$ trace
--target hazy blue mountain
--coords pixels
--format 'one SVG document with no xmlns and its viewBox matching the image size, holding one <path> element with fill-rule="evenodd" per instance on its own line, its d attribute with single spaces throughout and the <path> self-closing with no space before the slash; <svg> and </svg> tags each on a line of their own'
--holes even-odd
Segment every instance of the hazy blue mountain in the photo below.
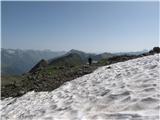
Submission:
<svg viewBox="0 0 160 120">
<path fill-rule="evenodd" d="M 131 52 L 119 52 L 113 54 L 117 55 L 138 55 L 149 52 L 149 51 L 145 49 L 141 51 Z"/>
<path fill-rule="evenodd" d="M 2 75 L 6 75 L 7 74 L 11 75 L 18 74 L 22 74 L 29 71 L 34 65 L 42 59 L 46 59 L 47 60 L 53 58 L 58 57 L 65 54 L 66 52 L 63 51 L 59 52 L 55 52 L 48 50 L 28 50 L 12 49 L 6 49 L 2 48 L 1 51 L 1 60 L 2 72 L 1 70 Z"/>
<path fill-rule="evenodd" d="M 42 50 L 44 51 L 36 50 L 29 50 L 11 49 L 6 49 L 2 48 L 1 51 L 2 60 L 1 58 L 2 64 L 2 75 L 19 75 L 28 72 L 34 66 L 42 59 L 48 60 L 50 62 L 48 63 L 60 64 L 67 63 L 65 62 L 72 64 L 73 62 L 78 63 L 87 63 L 89 57 L 90 57 L 95 61 L 99 61 L 100 59 L 107 58 L 114 56 L 113 54 L 109 53 L 96 54 L 83 52 L 84 51 L 75 50 L 73 49 L 68 52 L 67 53 L 63 51 L 59 52 L 55 52 L 48 50 Z"/>
</svg>

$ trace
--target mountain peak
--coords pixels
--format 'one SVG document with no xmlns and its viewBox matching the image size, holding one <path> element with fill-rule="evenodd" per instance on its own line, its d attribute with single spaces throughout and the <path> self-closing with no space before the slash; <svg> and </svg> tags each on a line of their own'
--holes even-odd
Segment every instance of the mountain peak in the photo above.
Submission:
<svg viewBox="0 0 160 120">
<path fill-rule="evenodd" d="M 73 49 L 72 49 L 68 52 L 71 53 L 85 53 L 79 50 Z"/>
</svg>

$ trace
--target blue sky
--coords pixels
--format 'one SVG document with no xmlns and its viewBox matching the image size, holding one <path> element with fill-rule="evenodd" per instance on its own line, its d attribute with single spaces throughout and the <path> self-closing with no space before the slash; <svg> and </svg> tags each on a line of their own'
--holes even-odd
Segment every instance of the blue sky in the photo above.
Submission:
<svg viewBox="0 0 160 120">
<path fill-rule="evenodd" d="M 158 21 L 159 17 L 158 8 L 158 2 L 108 2 L 110 1 L 102 2 L 61 2 L 57 2 L 53 1 L 47 2 L 26 2 L 22 1 L 20 2 L 2 2 L 2 20 L 2 47 L 5 48 L 35 49 L 50 49 L 54 51 L 58 51 L 74 49 L 82 50 L 88 52 L 116 52 L 133 51 L 137 51 L 145 49 L 150 49 L 155 46 L 158 46 L 158 28 L 159 26 Z"/>
</svg>

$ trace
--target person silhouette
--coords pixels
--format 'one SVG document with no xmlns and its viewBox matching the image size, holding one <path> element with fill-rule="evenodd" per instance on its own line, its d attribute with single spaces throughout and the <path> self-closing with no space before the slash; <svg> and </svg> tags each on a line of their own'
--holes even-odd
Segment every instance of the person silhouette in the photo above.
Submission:
<svg viewBox="0 0 160 120">
<path fill-rule="evenodd" d="M 90 57 L 89 56 L 88 61 L 89 65 L 93 64 L 92 63 L 92 58 Z"/>
</svg>

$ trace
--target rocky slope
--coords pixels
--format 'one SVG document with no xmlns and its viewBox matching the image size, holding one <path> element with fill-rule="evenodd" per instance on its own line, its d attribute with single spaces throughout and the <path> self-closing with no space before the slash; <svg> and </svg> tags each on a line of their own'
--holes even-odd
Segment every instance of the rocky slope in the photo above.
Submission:
<svg viewBox="0 0 160 120">
<path fill-rule="evenodd" d="M 107 66 L 101 67 L 92 73 L 65 83 L 60 87 L 56 89 L 51 92 L 29 92 L 21 97 L 17 98 L 7 98 L 2 101 L 1 115 L 3 120 L 14 120 L 12 119 L 20 120 L 24 119 L 25 120 L 50 120 L 54 119 L 59 120 L 92 120 L 94 119 L 109 120 L 158 120 L 159 118 L 159 107 L 160 97 L 159 74 L 160 67 L 159 60 L 159 54 L 154 54 L 156 55 L 152 55 L 131 60 L 125 62 L 121 62 Z"/>
</svg>

